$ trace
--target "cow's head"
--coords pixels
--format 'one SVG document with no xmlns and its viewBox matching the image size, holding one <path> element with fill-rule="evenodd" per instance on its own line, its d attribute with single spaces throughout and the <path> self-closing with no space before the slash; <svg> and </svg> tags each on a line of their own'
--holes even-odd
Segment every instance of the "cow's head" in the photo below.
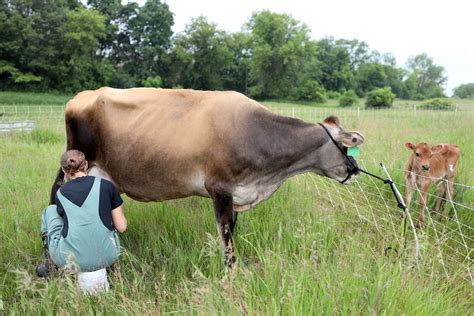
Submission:
<svg viewBox="0 0 474 316">
<path fill-rule="evenodd" d="M 437 145 L 430 148 L 427 143 L 422 142 L 416 145 L 412 143 L 408 142 L 405 145 L 407 149 L 412 150 L 412 157 L 411 157 L 414 169 L 414 170 L 418 171 L 422 173 L 429 173 L 430 167 L 430 159 L 434 154 L 443 153 L 447 150 L 447 147 L 443 145 Z"/>
<path fill-rule="evenodd" d="M 323 152 L 323 157 L 319 163 L 320 171 L 323 175 L 336 180 L 342 183 L 350 183 L 352 178 L 359 173 L 357 162 L 353 157 L 347 156 L 347 149 L 353 147 L 360 145 L 364 142 L 364 138 L 362 134 L 358 132 L 347 132 L 342 129 L 338 118 L 334 116 L 329 116 L 322 123 L 327 130 L 321 133 L 325 140 L 325 144 L 322 146 Z M 328 132 L 331 137 L 329 137 Z"/>
</svg>

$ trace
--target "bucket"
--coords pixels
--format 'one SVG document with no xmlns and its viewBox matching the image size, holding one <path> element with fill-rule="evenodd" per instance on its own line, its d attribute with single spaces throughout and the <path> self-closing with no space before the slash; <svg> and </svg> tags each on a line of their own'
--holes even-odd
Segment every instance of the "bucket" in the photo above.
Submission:
<svg viewBox="0 0 474 316">
<path fill-rule="evenodd" d="M 78 282 L 80 287 L 85 293 L 93 295 L 103 292 L 109 291 L 109 284 L 107 278 L 107 273 L 105 268 L 99 270 L 90 272 L 78 272 Z"/>
</svg>

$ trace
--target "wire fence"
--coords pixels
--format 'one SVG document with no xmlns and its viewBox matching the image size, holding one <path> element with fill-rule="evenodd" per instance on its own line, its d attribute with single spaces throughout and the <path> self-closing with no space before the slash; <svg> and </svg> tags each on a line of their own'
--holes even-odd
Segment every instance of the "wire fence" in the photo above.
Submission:
<svg viewBox="0 0 474 316">
<path fill-rule="evenodd" d="M 470 107 L 457 107 L 451 110 L 423 108 L 414 106 L 410 107 L 403 107 L 384 109 L 370 109 L 357 107 L 343 108 L 328 108 L 304 107 L 276 107 L 274 106 L 270 108 L 278 114 L 301 119 L 311 122 L 318 122 L 330 115 L 337 115 L 342 122 L 352 122 L 364 119 L 378 120 L 414 118 L 427 119 L 439 119 L 441 114 L 446 120 L 455 119 L 467 115 L 474 116 L 474 106 Z"/>
<path fill-rule="evenodd" d="M 37 105 L 39 106 L 25 105 L 18 106 L 12 105 L 4 105 L 0 107 L 0 123 L 17 122 L 32 121 L 36 128 L 49 129 L 59 132 L 64 132 L 64 106 L 53 106 Z"/>
<path fill-rule="evenodd" d="M 316 205 L 320 206 L 323 200 L 334 210 L 355 214 L 360 221 L 370 224 L 384 246 L 386 254 L 390 253 L 406 263 L 406 267 L 413 267 L 428 275 L 439 273 L 450 279 L 459 279 L 474 285 L 473 273 L 474 239 L 474 187 L 468 184 L 454 183 L 454 191 L 448 196 L 442 198 L 443 206 L 441 211 L 435 213 L 434 206 L 438 197 L 435 188 L 429 192 L 426 203 L 426 225 L 422 228 L 416 227 L 419 211 L 416 200 L 422 198 L 419 190 L 415 191 L 412 204 L 408 206 L 407 214 L 398 208 L 391 189 L 386 185 L 376 182 L 372 178 L 361 175 L 356 182 L 349 186 L 340 185 L 336 182 L 322 177 L 308 175 L 295 178 L 305 189 L 310 191 Z M 429 119 L 438 118 L 442 112 L 443 119 L 454 119 L 469 116 L 474 117 L 474 111 L 468 108 L 446 111 L 421 110 L 416 108 L 377 110 L 369 110 L 358 108 L 343 109 L 335 108 L 274 107 L 273 111 L 280 114 L 303 119 L 310 122 L 318 122 L 330 115 L 336 114 L 342 121 L 356 123 L 360 120 L 399 120 L 416 117 Z M 4 106 L 0 105 L 0 123 L 24 121 L 33 121 L 36 129 L 49 129 L 64 134 L 64 106 Z M 395 184 L 402 193 L 406 190 L 402 168 L 388 162 L 387 168 Z M 357 159 L 363 168 L 370 171 L 379 170 L 379 162 Z"/>
<path fill-rule="evenodd" d="M 366 222 L 372 227 L 384 249 L 380 249 L 385 255 L 395 257 L 406 264 L 406 268 L 417 268 L 421 273 L 431 276 L 438 274 L 448 279 L 462 280 L 474 286 L 474 268 L 473 264 L 474 248 L 474 209 L 472 200 L 466 203 L 457 202 L 458 197 L 453 195 L 442 199 L 445 204 L 436 212 L 433 206 L 439 197 L 435 194 L 429 193 L 425 209 L 426 225 L 418 228 L 418 218 L 420 210 L 417 203 L 411 203 L 405 212 L 397 206 L 397 201 L 389 186 L 362 174 L 352 185 L 341 185 L 336 182 L 323 177 L 308 174 L 296 178 L 299 183 L 309 192 L 308 197 L 314 199 L 315 207 L 327 204 L 336 211 L 346 212 L 348 216 L 356 214 L 357 218 L 362 222 Z M 474 192 L 474 187 L 454 182 L 455 193 L 460 186 L 465 191 L 470 191 L 471 196 Z M 362 168 L 372 170 L 381 167 L 370 162 L 359 161 Z M 404 182 L 394 181 L 395 186 L 403 193 L 406 188 Z M 398 177 L 403 174 L 403 170 L 389 169 L 389 173 Z M 422 198 L 420 190 L 415 191 L 414 200 Z"/>
</svg>

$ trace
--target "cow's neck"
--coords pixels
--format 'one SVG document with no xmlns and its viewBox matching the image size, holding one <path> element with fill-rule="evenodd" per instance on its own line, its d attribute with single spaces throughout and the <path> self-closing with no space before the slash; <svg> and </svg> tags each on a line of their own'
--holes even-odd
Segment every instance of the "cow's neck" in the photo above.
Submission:
<svg viewBox="0 0 474 316">
<path fill-rule="evenodd" d="M 326 134 L 319 125 L 311 124 L 295 119 L 277 116 L 274 120 L 274 126 L 268 123 L 267 130 L 263 133 L 269 136 L 267 142 L 264 147 L 269 147 L 265 150 L 262 150 L 262 155 L 267 156 L 263 158 L 268 162 L 266 168 L 268 176 L 285 179 L 290 176 L 306 172 L 313 169 L 315 165 L 321 157 L 320 152 L 323 146 L 328 143 L 328 138 Z"/>
</svg>

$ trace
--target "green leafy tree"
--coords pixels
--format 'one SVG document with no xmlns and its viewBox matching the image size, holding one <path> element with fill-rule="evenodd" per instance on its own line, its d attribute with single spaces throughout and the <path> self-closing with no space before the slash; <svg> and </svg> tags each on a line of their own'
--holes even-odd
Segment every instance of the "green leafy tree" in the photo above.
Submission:
<svg viewBox="0 0 474 316">
<path fill-rule="evenodd" d="M 87 3 L 91 8 L 97 11 L 104 17 L 105 21 L 105 33 L 107 34 L 99 39 L 100 43 L 100 54 L 105 57 L 109 55 L 114 46 L 114 43 L 116 43 L 119 29 L 118 20 L 119 13 L 121 9 L 122 5 L 120 0 L 88 0 Z"/>
<path fill-rule="evenodd" d="M 309 80 L 317 81 L 318 72 L 316 60 L 316 44 L 310 38 L 309 30 L 306 25 L 296 20 L 288 14 L 279 14 L 268 11 L 255 12 L 246 25 L 246 29 L 250 32 L 251 59 L 249 64 L 250 74 L 249 72 L 250 82 L 249 94 L 254 97 L 261 98 L 281 98 L 288 97 L 295 92 L 292 90 Z"/>
<path fill-rule="evenodd" d="M 63 83 L 66 91 L 74 92 L 85 89 L 92 89 L 106 84 L 110 78 L 110 72 L 113 71 L 105 61 L 103 64 L 101 59 L 97 52 L 99 48 L 99 40 L 106 36 L 104 20 L 104 17 L 96 11 L 79 8 L 78 9 L 67 12 L 67 20 L 64 26 L 64 38 L 65 46 L 62 53 L 65 55 L 68 68 L 67 75 Z"/>
<path fill-rule="evenodd" d="M 386 86 L 388 79 L 385 73 L 385 69 L 383 65 L 377 62 L 369 62 L 361 65 L 357 70 L 356 78 L 357 84 L 357 92 L 359 96 L 363 96 L 366 92 L 379 88 Z"/>
<path fill-rule="evenodd" d="M 334 43 L 337 47 L 345 49 L 349 55 L 350 65 L 351 69 L 356 70 L 362 65 L 369 62 L 373 61 L 374 56 L 366 42 L 355 39 L 350 40 L 344 39 L 337 39 Z"/>
<path fill-rule="evenodd" d="M 338 45 L 332 37 L 322 39 L 317 42 L 317 59 L 319 63 L 319 68 L 321 72 L 320 81 L 323 86 L 326 90 L 342 92 L 354 88 L 355 84 L 355 76 L 352 67 L 351 56 L 346 47 Z"/>
<path fill-rule="evenodd" d="M 461 98 L 474 98 L 474 83 L 466 83 L 468 84 L 463 84 L 459 86 L 454 89 L 454 96 Z"/>
<path fill-rule="evenodd" d="M 208 21 L 206 17 L 200 16 L 187 25 L 184 32 L 176 37 L 175 42 L 175 46 L 172 53 L 172 60 L 177 62 L 179 66 L 174 66 L 175 71 L 179 71 L 173 85 L 179 84 L 187 88 L 192 88 L 204 90 L 222 90 L 224 86 L 223 78 L 226 72 L 231 68 L 233 61 L 233 56 L 228 46 L 227 35 L 224 31 L 218 30 L 216 24 Z"/>
<path fill-rule="evenodd" d="M 230 52 L 232 59 L 228 66 L 224 68 L 222 79 L 223 81 L 223 86 L 225 90 L 234 90 L 248 94 L 249 78 L 249 65 L 251 56 L 250 53 L 250 37 L 248 33 L 240 32 L 230 34 L 226 34 L 225 39 L 226 45 Z"/>
<path fill-rule="evenodd" d="M 146 78 L 164 74 L 166 57 L 171 46 L 171 39 L 172 33 L 173 17 L 168 5 L 158 0 L 155 1 L 147 0 L 141 8 L 136 2 L 130 2 L 119 7 L 119 10 L 115 14 L 111 15 L 112 23 L 117 27 L 117 33 L 115 37 L 112 37 L 112 46 L 109 50 L 110 59 L 117 69 L 117 75 L 113 80 L 114 84 L 128 86 L 143 85 Z"/>
<path fill-rule="evenodd" d="M 28 4 L 26 2 L 18 1 L 14 3 L 7 1 L 2 1 L 0 4 L 0 88 L 5 89 L 24 88 L 42 81 L 43 77 L 38 74 L 32 73 L 28 66 L 28 60 L 25 55 L 30 39 L 36 35 L 31 24 L 31 16 L 28 9 L 23 8 Z"/>
<path fill-rule="evenodd" d="M 408 98 L 408 94 L 407 89 L 403 81 L 406 75 L 406 71 L 402 68 L 397 67 L 395 58 L 390 54 L 382 55 L 382 63 L 384 71 L 386 78 L 386 85 L 390 87 L 392 91 L 397 97 L 402 98 Z"/>
<path fill-rule="evenodd" d="M 442 97 L 444 96 L 443 89 L 443 85 L 447 82 L 447 77 L 444 75 L 445 71 L 444 67 L 434 64 L 433 59 L 426 54 L 422 53 L 408 59 L 407 65 L 409 73 L 407 78 L 408 82 L 408 93 L 410 98 L 420 99 Z"/>
</svg>

